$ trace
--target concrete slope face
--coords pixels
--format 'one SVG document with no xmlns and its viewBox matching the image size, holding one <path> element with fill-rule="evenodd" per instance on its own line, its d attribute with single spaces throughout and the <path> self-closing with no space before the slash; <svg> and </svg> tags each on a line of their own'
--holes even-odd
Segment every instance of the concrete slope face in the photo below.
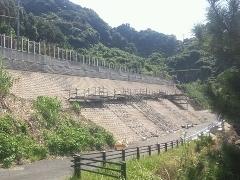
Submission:
<svg viewBox="0 0 240 180">
<path fill-rule="evenodd" d="M 113 133 L 117 140 L 127 139 L 130 143 L 133 142 L 151 138 L 158 136 L 162 136 L 182 130 L 182 126 L 190 127 L 198 124 L 204 122 L 206 118 L 190 106 L 185 99 L 180 96 L 181 92 L 173 85 L 144 83 L 136 82 L 115 80 L 95 78 L 74 76 L 35 72 L 12 70 L 7 70 L 16 80 L 11 91 L 16 96 L 27 99 L 35 99 L 39 96 L 47 96 L 57 98 L 62 101 L 63 107 L 69 107 L 70 101 L 77 101 L 83 106 L 81 113 L 84 117 L 101 126 L 107 130 Z M 186 103 L 179 103 L 179 98 Z"/>
</svg>

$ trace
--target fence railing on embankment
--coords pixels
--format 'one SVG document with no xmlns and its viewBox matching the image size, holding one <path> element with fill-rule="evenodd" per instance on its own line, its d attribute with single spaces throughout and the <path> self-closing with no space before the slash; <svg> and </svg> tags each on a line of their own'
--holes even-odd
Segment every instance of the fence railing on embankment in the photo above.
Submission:
<svg viewBox="0 0 240 180">
<path fill-rule="evenodd" d="M 81 178 L 81 175 L 82 171 L 85 171 L 115 178 L 122 178 L 126 179 L 126 159 L 135 158 L 139 160 L 141 156 L 145 156 L 146 155 L 150 156 L 153 154 L 160 154 L 162 151 L 165 152 L 169 149 L 171 149 L 175 147 L 177 147 L 181 144 L 183 144 L 183 140 L 174 140 L 164 143 L 158 143 L 154 145 L 143 146 L 132 148 L 123 149 L 120 151 L 105 151 L 93 153 L 85 154 L 79 154 L 81 155 L 76 154 L 72 156 L 73 160 L 70 161 L 73 162 L 72 168 L 73 166 L 74 168 L 74 173 L 76 177 Z M 119 168 L 110 168 L 105 165 L 110 165 L 118 167 Z M 108 171 L 96 171 L 96 169 L 101 169 L 106 170 Z"/>
<path fill-rule="evenodd" d="M 182 144 L 186 141 L 190 141 L 198 138 L 199 135 L 210 135 L 211 128 L 222 125 L 223 121 L 216 121 L 208 125 L 209 126 L 205 128 L 191 135 L 182 137 L 181 140 L 175 140 L 164 143 L 158 143 L 154 145 L 142 146 L 131 148 L 124 149 L 120 151 L 114 151 L 116 150 L 109 151 L 105 151 L 93 153 L 83 154 L 78 155 L 78 154 L 73 155 L 73 160 L 71 160 L 73 163 L 72 167 L 74 167 L 74 173 L 76 177 L 81 178 L 82 171 L 86 171 L 116 178 L 122 178 L 127 179 L 126 170 L 126 159 L 135 158 L 139 160 L 141 156 L 147 155 L 150 156 L 153 154 L 159 154 L 175 147 L 177 147 Z M 110 164 L 118 167 L 119 169 L 106 167 L 106 165 L 110 165 Z M 96 169 L 103 169 L 108 171 L 96 171 Z"/>
</svg>

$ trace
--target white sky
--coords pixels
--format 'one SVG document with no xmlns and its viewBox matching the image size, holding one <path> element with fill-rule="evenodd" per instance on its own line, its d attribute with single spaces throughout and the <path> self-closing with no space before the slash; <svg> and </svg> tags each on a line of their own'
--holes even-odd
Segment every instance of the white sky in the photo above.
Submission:
<svg viewBox="0 0 240 180">
<path fill-rule="evenodd" d="M 112 27 L 116 27 L 122 24 L 129 23 L 131 27 L 138 31 L 145 30 L 149 28 L 155 31 L 169 35 L 176 35 L 177 39 L 181 40 L 192 36 L 191 30 L 194 26 L 194 24 L 200 23 L 204 23 L 206 11 L 207 4 L 207 0 L 69 0 L 81 6 L 93 9 L 99 16 L 102 19 Z"/>
</svg>

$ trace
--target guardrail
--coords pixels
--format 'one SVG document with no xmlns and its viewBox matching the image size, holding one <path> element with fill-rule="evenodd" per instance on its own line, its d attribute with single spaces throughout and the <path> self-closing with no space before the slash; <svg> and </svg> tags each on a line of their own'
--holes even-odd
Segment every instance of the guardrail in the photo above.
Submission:
<svg viewBox="0 0 240 180">
<path fill-rule="evenodd" d="M 119 162 L 114 162 L 103 160 L 99 160 L 90 158 L 86 158 L 82 157 L 79 155 L 75 155 L 73 156 L 74 160 L 71 161 L 75 164 L 71 166 L 74 167 L 74 173 L 76 177 L 81 178 L 81 171 L 86 171 L 103 175 L 108 176 L 115 178 L 119 178 L 120 177 L 126 179 L 126 162 L 124 161 L 117 163 Z M 93 168 L 103 169 L 108 170 L 108 174 L 107 172 L 100 172 L 89 169 L 83 168 L 82 165 L 84 165 Z M 120 166 L 120 169 L 110 168 L 106 168 L 105 166 L 106 164 L 117 165 L 115 166 Z M 102 163 L 102 165 L 103 166 L 91 164 L 93 163 Z M 82 163 L 83 160 L 89 161 L 92 163 Z M 120 175 L 114 175 L 114 172 L 120 173 Z M 104 155 L 102 158 L 104 159 Z"/>
<path fill-rule="evenodd" d="M 179 140 L 175 140 L 164 143 L 158 143 L 154 145 L 142 146 L 133 148 L 123 149 L 120 151 L 110 150 L 112 151 L 105 151 L 93 153 L 88 153 L 79 155 L 77 154 L 73 155 L 73 160 L 70 161 L 74 164 L 70 167 L 74 167 L 74 173 L 76 177 L 81 178 L 81 172 L 86 171 L 116 178 L 122 178 L 127 179 L 126 170 L 126 159 L 135 158 L 139 160 L 141 156 L 146 155 L 150 156 L 153 154 L 160 154 L 161 152 L 165 152 L 169 149 L 171 149 L 180 145 L 181 145 L 187 141 L 190 141 L 198 138 L 198 136 L 202 134 L 205 135 L 210 134 L 210 129 L 216 126 L 220 125 L 225 121 L 217 121 L 210 124 L 205 128 L 189 136 L 183 137 Z M 119 169 L 107 168 L 105 164 L 111 164 L 120 167 Z M 109 170 L 103 172 L 95 171 L 94 168 Z"/>
<path fill-rule="evenodd" d="M 210 129 L 216 126 L 222 125 L 221 124 L 225 121 L 217 121 L 215 122 L 214 122 L 208 125 L 209 126 L 193 134 L 186 137 L 185 136 L 185 140 L 193 140 L 198 138 L 199 134 L 207 135 L 205 134 L 210 133 Z"/>
<path fill-rule="evenodd" d="M 93 153 L 85 154 L 80 154 L 82 155 L 77 154 L 73 155 L 73 160 L 70 161 L 74 164 L 70 167 L 74 167 L 74 174 L 77 178 L 81 178 L 81 172 L 83 171 L 87 171 L 93 173 L 99 174 L 112 177 L 115 178 L 122 178 L 126 179 L 126 159 L 135 158 L 139 160 L 141 156 L 145 155 L 149 155 L 150 157 L 153 153 L 157 154 L 156 153 L 160 154 L 163 150 L 165 153 L 168 149 L 172 148 L 177 147 L 181 144 L 183 144 L 183 139 L 181 140 L 175 140 L 164 143 L 158 143 L 154 145 L 142 146 L 134 148 L 124 149 L 120 151 L 105 151 Z M 106 167 L 107 163 L 115 166 L 120 167 L 119 169 Z M 94 170 L 94 168 L 102 169 L 109 170 L 107 171 L 101 172 Z"/>
</svg>

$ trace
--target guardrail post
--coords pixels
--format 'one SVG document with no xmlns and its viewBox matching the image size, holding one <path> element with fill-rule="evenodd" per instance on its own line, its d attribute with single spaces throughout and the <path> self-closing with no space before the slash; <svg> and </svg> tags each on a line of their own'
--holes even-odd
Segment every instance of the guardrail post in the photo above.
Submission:
<svg viewBox="0 0 240 180">
<path fill-rule="evenodd" d="M 122 161 L 125 161 L 125 151 L 126 150 L 122 149 Z"/>
<path fill-rule="evenodd" d="M 121 177 L 125 179 L 126 180 L 126 163 L 124 160 L 121 164 Z"/>
<path fill-rule="evenodd" d="M 173 150 L 173 141 L 171 141 L 171 146 Z"/>
<path fill-rule="evenodd" d="M 165 143 L 165 151 L 167 151 L 167 143 Z"/>
<path fill-rule="evenodd" d="M 102 152 L 102 159 L 104 162 L 103 161 L 103 166 L 104 166 L 107 164 L 105 163 L 106 159 L 106 151 L 102 151 L 101 154 Z"/>
<path fill-rule="evenodd" d="M 176 139 L 177 147 L 179 146 L 179 141 L 177 140 Z"/>
<path fill-rule="evenodd" d="M 74 174 L 77 178 L 81 178 L 81 166 L 80 161 L 81 163 L 81 159 L 80 155 L 75 155 L 74 158 Z"/>
<path fill-rule="evenodd" d="M 160 145 L 161 144 L 157 143 L 157 149 L 159 155 L 160 153 Z"/>
<path fill-rule="evenodd" d="M 183 139 L 181 139 L 181 145 L 183 145 Z"/>
<path fill-rule="evenodd" d="M 148 146 L 149 156 L 151 156 L 151 146 L 150 145 Z"/>
<path fill-rule="evenodd" d="M 138 146 L 137 148 L 137 158 L 139 161 L 140 157 L 140 150 Z"/>
</svg>

